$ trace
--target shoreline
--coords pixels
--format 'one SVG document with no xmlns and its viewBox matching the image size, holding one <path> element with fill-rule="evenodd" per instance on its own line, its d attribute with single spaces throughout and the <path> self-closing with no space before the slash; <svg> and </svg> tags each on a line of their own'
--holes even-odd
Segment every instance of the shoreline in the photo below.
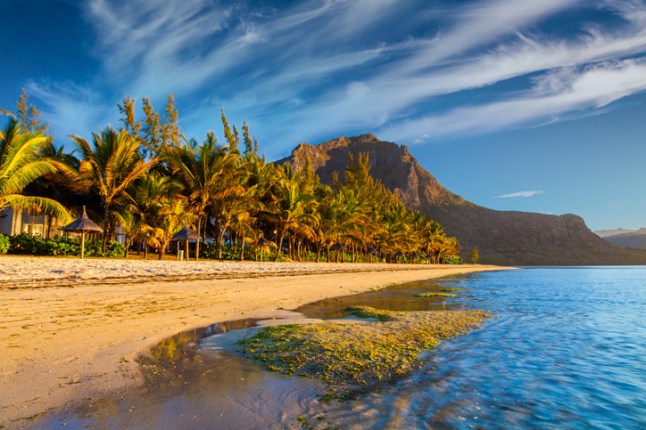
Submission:
<svg viewBox="0 0 646 430">
<path fill-rule="evenodd" d="M 164 339 L 184 331 L 208 326 L 215 323 L 253 317 L 272 318 L 306 303 L 326 298 L 353 294 L 392 284 L 475 272 L 509 269 L 505 267 L 474 265 L 452 266 L 373 264 L 220 262 L 208 261 L 191 262 L 120 260 L 76 260 L 55 258 L 2 256 L 0 261 L 0 341 L 6 347 L 0 357 L 0 404 L 1 428 L 19 428 L 31 425 L 32 419 L 55 409 L 142 384 L 136 358 Z"/>
</svg>

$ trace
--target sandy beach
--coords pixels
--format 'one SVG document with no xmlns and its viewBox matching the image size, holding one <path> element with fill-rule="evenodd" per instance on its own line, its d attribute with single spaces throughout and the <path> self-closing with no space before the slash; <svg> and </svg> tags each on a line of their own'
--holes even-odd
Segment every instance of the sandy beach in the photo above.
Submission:
<svg viewBox="0 0 646 430">
<path fill-rule="evenodd" d="M 183 331 L 225 321 L 251 317 L 268 318 L 279 317 L 285 311 L 319 299 L 362 292 L 385 285 L 473 272 L 502 269 L 494 266 L 444 266 L 361 264 L 223 262 L 202 261 L 198 262 L 45 258 L 1 256 L 0 261 L 0 387 L 0 428 L 19 428 L 28 426 L 33 418 L 61 407 L 141 383 L 136 358 L 163 339 Z"/>
</svg>

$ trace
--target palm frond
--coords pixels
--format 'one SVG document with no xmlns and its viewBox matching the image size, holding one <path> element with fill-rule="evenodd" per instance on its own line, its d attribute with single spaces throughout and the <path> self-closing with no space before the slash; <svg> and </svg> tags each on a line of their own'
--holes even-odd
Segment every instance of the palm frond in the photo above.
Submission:
<svg viewBox="0 0 646 430">
<path fill-rule="evenodd" d="M 4 205 L 19 209 L 26 208 L 39 208 L 44 213 L 48 215 L 57 217 L 60 220 L 65 223 L 72 221 L 72 218 L 67 210 L 58 202 L 48 198 L 32 196 L 25 196 L 17 194 L 5 195 L 1 198 L 4 200 Z"/>
</svg>

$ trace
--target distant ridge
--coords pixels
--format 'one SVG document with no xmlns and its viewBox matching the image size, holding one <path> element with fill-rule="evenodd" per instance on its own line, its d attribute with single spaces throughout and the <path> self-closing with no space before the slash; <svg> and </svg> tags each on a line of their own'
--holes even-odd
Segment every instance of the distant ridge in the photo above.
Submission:
<svg viewBox="0 0 646 430">
<path fill-rule="evenodd" d="M 291 155 L 277 163 L 290 163 L 296 168 L 303 168 L 308 158 L 324 184 L 332 184 L 332 172 L 338 172 L 343 177 L 349 154 L 369 153 L 371 173 L 387 187 L 397 194 L 408 208 L 420 211 L 441 223 L 449 235 L 457 236 L 461 244 L 463 257 L 467 255 L 473 246 L 478 246 L 480 253 L 480 261 L 484 263 L 520 265 L 591 265 L 614 264 L 646 264 L 646 252 L 620 248 L 602 239 L 587 228 L 582 218 L 572 214 L 558 216 L 521 212 L 498 211 L 489 209 L 470 202 L 444 188 L 409 152 L 407 147 L 380 140 L 371 134 L 352 137 L 341 137 L 316 145 L 301 143 L 293 151 Z"/>
<path fill-rule="evenodd" d="M 605 236 L 604 239 L 618 246 L 626 248 L 641 249 L 646 250 L 646 228 L 642 228 L 638 230 L 620 230 L 624 232 L 618 234 L 610 235 Z"/>
<path fill-rule="evenodd" d="M 594 233 L 603 238 L 604 238 L 621 234 L 630 233 L 634 233 L 638 230 L 632 230 L 620 228 L 616 228 L 618 229 L 610 229 L 594 231 Z"/>
</svg>

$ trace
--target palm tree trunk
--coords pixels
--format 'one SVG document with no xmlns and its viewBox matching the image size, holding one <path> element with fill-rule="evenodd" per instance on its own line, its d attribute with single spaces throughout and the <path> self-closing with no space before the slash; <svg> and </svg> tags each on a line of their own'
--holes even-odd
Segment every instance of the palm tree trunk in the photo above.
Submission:
<svg viewBox="0 0 646 430">
<path fill-rule="evenodd" d="M 197 231 L 198 237 L 196 241 L 195 256 L 195 257 L 196 262 L 199 258 L 200 243 L 201 237 L 201 217 L 198 217 L 197 224 Z M 188 256 L 187 254 L 187 258 L 188 260 Z"/>
<path fill-rule="evenodd" d="M 222 259 L 222 254 L 224 235 L 225 232 L 219 219 L 216 219 L 216 232 L 217 230 L 216 237 L 216 258 L 220 260 Z"/>
<path fill-rule="evenodd" d="M 167 245 L 167 242 L 160 246 L 159 260 L 162 260 L 163 256 L 165 253 Z"/>
<path fill-rule="evenodd" d="M 106 202 L 104 209 L 104 227 L 102 245 L 102 254 L 104 254 L 105 255 L 109 230 L 109 207 L 107 203 Z"/>
<path fill-rule="evenodd" d="M 284 239 L 284 234 L 283 230 L 280 230 L 278 234 L 278 240 L 276 244 L 277 246 L 276 255 L 274 261 L 277 262 L 282 252 L 282 243 Z"/>
<path fill-rule="evenodd" d="M 219 229 L 218 232 L 217 247 L 217 251 L 216 255 L 217 259 L 221 260 L 222 258 L 222 254 L 225 230 L 223 229 Z"/>
<path fill-rule="evenodd" d="M 242 233 L 240 248 L 240 258 L 239 256 L 240 261 L 243 261 L 244 259 L 245 241 L 245 235 L 246 234 Z"/>
</svg>

